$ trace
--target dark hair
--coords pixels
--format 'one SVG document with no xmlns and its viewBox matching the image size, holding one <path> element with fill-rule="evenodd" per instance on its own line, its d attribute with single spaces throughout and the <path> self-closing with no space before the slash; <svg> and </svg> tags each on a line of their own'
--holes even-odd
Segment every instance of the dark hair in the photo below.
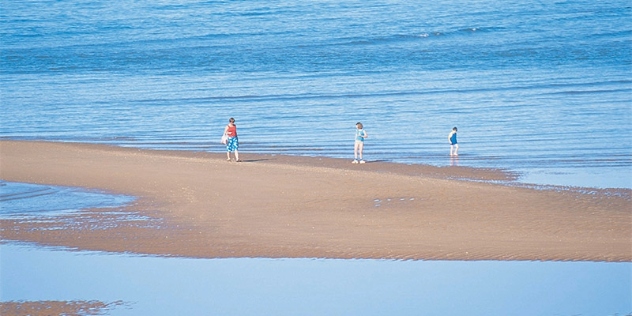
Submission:
<svg viewBox="0 0 632 316">
<path fill-rule="evenodd" d="M 229 120 L 230 123 L 234 123 L 235 121 L 235 119 L 231 117 Z"/>
<path fill-rule="evenodd" d="M 363 128 L 363 124 L 361 122 L 357 122 L 356 125 L 356 126 L 360 125 L 359 126 L 361 130 Z"/>
<path fill-rule="evenodd" d="M 457 127 L 453 127 L 453 130 L 456 131 L 457 131 Z"/>
</svg>

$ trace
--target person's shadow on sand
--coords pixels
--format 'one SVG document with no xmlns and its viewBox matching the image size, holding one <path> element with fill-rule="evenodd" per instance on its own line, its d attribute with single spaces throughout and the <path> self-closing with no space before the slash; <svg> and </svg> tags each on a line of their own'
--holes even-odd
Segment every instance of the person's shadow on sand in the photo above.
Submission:
<svg viewBox="0 0 632 316">
<path fill-rule="evenodd" d="M 244 163 L 255 162 L 266 161 L 271 160 L 273 159 L 269 159 L 265 158 L 267 159 L 241 159 L 240 162 Z"/>
</svg>

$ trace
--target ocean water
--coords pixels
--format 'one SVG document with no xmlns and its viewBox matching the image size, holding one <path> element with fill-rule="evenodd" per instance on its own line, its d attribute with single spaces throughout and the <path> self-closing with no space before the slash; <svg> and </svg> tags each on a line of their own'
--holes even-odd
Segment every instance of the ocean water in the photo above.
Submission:
<svg viewBox="0 0 632 316">
<path fill-rule="evenodd" d="M 365 147 L 366 159 L 402 163 L 500 168 L 522 173 L 519 181 L 528 183 L 632 189 L 632 7 L 628 0 L 578 1 L 548 0 L 471 1 L 455 0 L 419 1 L 212 1 L 185 1 L 3 0 L 0 6 L 0 138 L 90 142 L 145 148 L 223 152 L 219 139 L 229 117 L 236 117 L 242 154 L 265 153 L 352 158 L 355 122 L 362 121 L 369 135 Z M 459 128 L 460 157 L 450 160 L 447 136 L 454 125 Z"/>
</svg>

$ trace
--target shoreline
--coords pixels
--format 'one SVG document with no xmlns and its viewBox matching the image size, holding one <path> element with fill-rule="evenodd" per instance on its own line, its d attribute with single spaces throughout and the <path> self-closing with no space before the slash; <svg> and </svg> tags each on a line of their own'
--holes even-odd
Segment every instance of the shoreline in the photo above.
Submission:
<svg viewBox="0 0 632 316">
<path fill-rule="evenodd" d="M 11 220 L 0 220 L 2 239 L 94 250 L 158 255 L 209 258 L 246 257 L 289 258 L 341 258 L 439 260 L 506 260 L 599 261 L 632 262 L 632 189 L 591 189 L 583 194 L 581 189 L 545 190 L 513 185 L 514 175 L 505 171 L 462 167 L 439 167 L 378 162 L 354 165 L 345 159 L 241 153 L 245 161 L 238 163 L 227 163 L 224 154 L 199 152 L 151 150 L 90 144 L 29 141 L 0 141 L 0 180 L 79 187 L 138 197 L 136 201 L 123 209 L 153 218 L 151 222 L 126 221 L 96 208 L 58 220 L 75 222 L 68 229 L 48 230 L 46 224 Z M 97 222 L 107 228 L 91 229 Z M 492 182 L 509 182 L 509 186 Z"/>
</svg>

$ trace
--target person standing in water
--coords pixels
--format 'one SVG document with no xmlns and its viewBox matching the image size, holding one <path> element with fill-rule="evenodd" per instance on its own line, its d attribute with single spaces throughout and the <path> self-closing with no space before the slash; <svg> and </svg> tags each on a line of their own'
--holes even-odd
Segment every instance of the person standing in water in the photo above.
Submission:
<svg viewBox="0 0 632 316">
<path fill-rule="evenodd" d="M 356 132 L 354 148 L 354 159 L 353 163 L 355 164 L 360 163 L 366 163 L 363 159 L 363 149 L 364 141 L 368 136 L 367 132 L 363 129 L 363 125 L 360 121 L 356 125 Z"/>
<path fill-rule="evenodd" d="M 459 146 L 457 140 L 457 127 L 453 127 L 452 131 L 448 134 L 448 139 L 450 143 L 450 156 L 458 156 L 458 150 Z"/>
<path fill-rule="evenodd" d="M 229 124 L 225 127 L 224 134 L 228 137 L 226 142 L 227 152 L 227 161 L 231 161 L 230 153 L 234 151 L 235 161 L 240 162 L 238 153 L 239 143 L 237 133 L 237 128 L 235 124 L 235 119 L 231 117 L 229 120 Z"/>
</svg>

